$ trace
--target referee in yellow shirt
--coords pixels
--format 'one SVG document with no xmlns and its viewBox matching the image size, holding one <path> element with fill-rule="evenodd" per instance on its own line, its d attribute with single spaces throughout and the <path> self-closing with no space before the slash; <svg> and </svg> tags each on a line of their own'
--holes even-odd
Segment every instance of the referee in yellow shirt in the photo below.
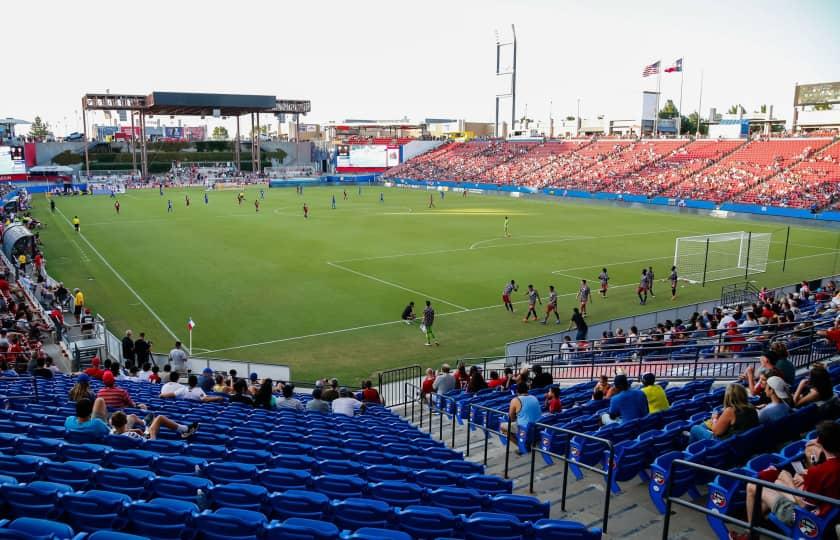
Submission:
<svg viewBox="0 0 840 540">
<path fill-rule="evenodd" d="M 85 300 L 84 293 L 77 287 L 74 291 L 74 314 L 78 323 L 84 306 Z"/>
</svg>

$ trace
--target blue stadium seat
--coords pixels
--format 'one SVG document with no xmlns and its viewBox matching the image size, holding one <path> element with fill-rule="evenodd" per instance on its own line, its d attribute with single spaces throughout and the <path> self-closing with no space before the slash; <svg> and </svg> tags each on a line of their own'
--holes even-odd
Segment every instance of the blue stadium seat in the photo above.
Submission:
<svg viewBox="0 0 840 540">
<path fill-rule="evenodd" d="M 719 514 L 728 515 L 742 511 L 745 507 L 746 493 L 745 486 L 742 482 L 723 475 L 718 475 L 708 485 L 708 494 L 706 508 L 714 510 Z M 711 528 L 720 540 L 729 540 L 729 531 L 724 521 L 715 515 L 709 514 L 706 518 Z M 742 468 L 732 469 L 733 473 L 750 476 L 750 472 Z"/>
<path fill-rule="evenodd" d="M 417 470 L 434 469 L 440 467 L 440 461 L 432 458 L 431 457 L 407 455 L 408 456 L 402 456 L 397 458 L 397 464 L 408 468 Z"/>
<path fill-rule="evenodd" d="M 430 539 L 454 536 L 460 520 L 447 509 L 438 507 L 412 505 L 396 511 L 397 527 L 417 539 Z"/>
<path fill-rule="evenodd" d="M 227 450 L 225 446 L 217 445 L 212 445 L 195 443 L 191 443 L 184 449 L 184 455 L 195 457 L 202 458 L 208 461 L 212 461 L 224 459 L 227 455 Z"/>
<path fill-rule="evenodd" d="M 538 521 L 532 525 L 532 529 L 535 540 L 599 540 L 603 537 L 600 529 L 596 528 L 587 529 L 585 525 L 572 521 L 546 519 Z"/>
<path fill-rule="evenodd" d="M 628 481 L 637 476 L 644 482 L 649 482 L 649 477 L 646 472 L 651 446 L 649 441 L 632 440 L 619 442 L 614 447 L 614 452 L 613 473 L 611 479 L 611 488 L 614 493 L 622 492 L 617 482 L 623 482 Z M 608 467 L 609 451 L 604 449 L 602 462 L 605 467 Z"/>
<path fill-rule="evenodd" d="M 443 461 L 454 460 L 463 460 L 463 453 L 446 448 L 437 447 L 435 448 L 427 448 L 423 451 L 423 455 Z"/>
<path fill-rule="evenodd" d="M 276 468 L 266 469 L 259 472 L 257 480 L 260 484 L 272 492 L 291 490 L 292 489 L 305 490 L 309 488 L 312 478 L 309 471 L 274 467 Z"/>
<path fill-rule="evenodd" d="M 152 470 L 154 465 L 155 460 L 159 458 L 159 454 L 143 450 L 134 449 L 116 452 L 112 452 L 108 457 L 107 466 L 111 468 L 122 468 L 126 467 L 136 469 L 143 469 Z"/>
<path fill-rule="evenodd" d="M 368 481 L 374 483 L 385 481 L 410 481 L 413 477 L 413 472 L 410 468 L 394 465 L 387 464 L 383 465 L 371 465 L 366 467 L 365 474 Z"/>
<path fill-rule="evenodd" d="M 412 540 L 411 536 L 405 532 L 386 529 L 368 527 L 364 527 L 356 530 L 353 534 L 346 536 L 346 540 Z"/>
<path fill-rule="evenodd" d="M 789 538 L 801 539 L 828 538 L 834 531 L 832 530 L 840 513 L 840 507 L 835 507 L 831 509 L 823 515 L 819 516 L 815 513 L 796 505 L 794 508 L 794 522 L 790 526 L 780 520 L 776 515 L 771 512 L 768 516 L 769 520 L 777 527 Z"/>
<path fill-rule="evenodd" d="M 110 434 L 105 436 L 102 440 L 102 443 L 116 450 L 125 450 L 138 449 L 144 447 L 144 440 L 132 437 L 121 435 Z M 66 436 L 64 440 L 69 440 Z"/>
<path fill-rule="evenodd" d="M 376 451 L 366 450 L 357 453 L 354 457 L 355 460 L 363 464 L 372 465 L 393 465 L 397 463 L 397 457 L 387 453 Z"/>
<path fill-rule="evenodd" d="M 206 493 L 213 484 L 209 479 L 190 475 L 175 475 L 167 477 L 158 476 L 153 478 L 150 482 L 149 489 L 154 496 L 162 498 L 180 500 L 193 503 L 197 503 L 197 493 L 199 489 Z"/>
<path fill-rule="evenodd" d="M 27 484 L 7 484 L 0 486 L 0 497 L 9 510 L 10 515 L 17 517 L 50 518 L 60 517 L 61 511 L 57 504 L 60 494 L 72 492 L 72 488 L 64 484 L 42 481 L 34 481 Z"/>
<path fill-rule="evenodd" d="M 489 496 L 474 489 L 454 487 L 443 487 L 432 491 L 428 495 L 428 501 L 431 505 L 448 509 L 454 514 L 468 515 L 485 510 L 485 505 L 489 504 Z"/>
<path fill-rule="evenodd" d="M 290 518 L 281 523 L 273 523 L 265 528 L 265 538 L 268 540 L 337 540 L 339 537 L 339 531 L 337 527 L 331 523 L 303 518 Z"/>
<path fill-rule="evenodd" d="M 223 462 L 214 462 L 209 464 L 204 470 L 204 474 L 215 483 L 251 483 L 255 481 L 258 469 L 256 465 L 248 463 L 230 462 L 227 461 Z"/>
<path fill-rule="evenodd" d="M 414 504 L 421 504 L 425 494 L 425 490 L 417 484 L 413 483 L 398 481 L 383 481 L 369 486 L 369 495 L 373 498 L 387 503 L 392 506 L 398 507 L 402 507 Z"/>
<path fill-rule="evenodd" d="M 684 452 L 672 451 L 657 458 L 651 466 L 651 479 L 649 483 L 649 494 L 655 506 L 660 513 L 665 513 L 664 491 L 669 480 L 669 474 L 670 464 L 676 459 L 689 459 L 690 455 Z M 701 497 L 694 485 L 695 476 L 694 470 L 687 467 L 683 467 L 674 471 L 675 476 L 673 481 L 670 496 L 678 497 L 687 492 L 694 498 Z"/>
<path fill-rule="evenodd" d="M 86 540 L 148 540 L 148 537 L 142 536 L 111 530 L 99 530 L 92 533 L 86 537 Z"/>
<path fill-rule="evenodd" d="M 65 524 L 44 519 L 22 517 L 6 524 L 0 530 L 0 539 L 31 540 L 70 540 L 74 538 L 74 532 L 71 527 Z"/>
<path fill-rule="evenodd" d="M 15 453 L 41 457 L 52 460 L 58 459 L 61 448 L 64 444 L 64 440 L 54 439 L 23 437 L 18 437 L 15 449 Z"/>
<path fill-rule="evenodd" d="M 386 528 L 392 520 L 393 514 L 391 506 L 383 501 L 359 498 L 348 498 L 343 500 L 334 501 L 331 506 L 332 522 L 340 528 L 353 530 L 367 526 Z"/>
<path fill-rule="evenodd" d="M 13 454 L 17 443 L 17 439 L 21 436 L 13 433 L 4 432 L 0 432 L 0 452 L 7 454 Z"/>
<path fill-rule="evenodd" d="M 299 455 L 282 454 L 273 456 L 270 466 L 275 467 L 312 471 L 317 465 L 317 461 L 312 457 L 305 455 Z"/>
<path fill-rule="evenodd" d="M 157 474 L 162 476 L 199 474 L 207 465 L 205 459 L 196 457 L 179 455 L 169 456 L 163 455 L 154 462 L 153 469 Z"/>
<path fill-rule="evenodd" d="M 42 438 L 63 439 L 66 432 L 63 426 L 57 426 L 41 424 L 32 424 L 28 430 L 27 435 L 32 438 Z"/>
<path fill-rule="evenodd" d="M 463 460 L 449 460 L 444 462 L 443 462 L 440 468 L 447 471 L 464 475 L 475 474 L 484 474 L 484 467 L 482 464 L 475 462 Z"/>
<path fill-rule="evenodd" d="M 235 508 L 260 512 L 264 510 L 268 495 L 268 491 L 263 486 L 247 484 L 223 484 L 211 487 L 208 492 L 208 499 L 213 508 Z"/>
<path fill-rule="evenodd" d="M 330 506 L 330 500 L 326 495 L 317 492 L 291 489 L 284 492 L 276 492 L 271 494 L 268 499 L 271 510 L 271 514 L 273 518 L 282 520 L 291 517 L 301 517 L 311 519 L 323 519 L 328 513 Z"/>
<path fill-rule="evenodd" d="M 257 465 L 261 467 L 267 465 L 272 458 L 272 454 L 265 450 L 243 449 L 237 448 L 230 451 L 227 459 L 234 462 Z"/>
<path fill-rule="evenodd" d="M 426 488 L 433 489 L 446 486 L 458 486 L 461 475 L 443 470 L 421 470 L 414 473 L 414 481 L 421 486 Z"/>
<path fill-rule="evenodd" d="M 149 485 L 155 477 L 154 473 L 145 470 L 125 468 L 116 470 L 103 468 L 96 472 L 94 478 L 94 482 L 97 489 L 126 494 L 134 500 L 142 498 L 147 491 Z"/>
<path fill-rule="evenodd" d="M 179 540 L 192 537 L 191 533 L 193 518 L 198 512 L 198 508 L 195 504 L 180 500 L 161 498 L 156 498 L 149 501 L 139 501 L 132 503 L 126 514 L 128 521 L 127 530 L 133 533 L 158 539 L 166 539 Z"/>
<path fill-rule="evenodd" d="M 343 460 L 348 460 L 353 458 L 356 453 L 352 451 L 330 446 L 315 446 L 312 450 L 312 457 L 319 461 L 328 459 Z"/>
<path fill-rule="evenodd" d="M 66 444 L 62 446 L 59 454 L 60 458 L 65 461 L 77 461 L 93 463 L 97 465 L 103 465 L 106 461 L 108 456 L 112 450 L 109 446 L 94 444 Z"/>
<path fill-rule="evenodd" d="M 270 444 L 270 449 L 273 454 L 308 455 L 312 452 L 312 446 L 307 444 L 284 441 L 275 441 Z"/>
<path fill-rule="evenodd" d="M 362 497 L 365 493 L 367 486 L 366 481 L 356 476 L 338 475 L 321 475 L 313 478 L 313 486 L 315 490 L 324 494 L 333 499 L 343 499 L 353 497 Z"/>
<path fill-rule="evenodd" d="M 179 436 L 179 440 L 163 440 L 165 439 L 148 440 L 143 444 L 143 449 L 148 451 L 155 452 L 161 455 L 173 456 L 182 454 L 187 445 Z"/>
<path fill-rule="evenodd" d="M 75 490 L 85 490 L 93 481 L 95 473 L 101 468 L 97 465 L 92 463 L 84 462 L 67 461 L 62 463 L 58 462 L 46 462 L 42 464 L 40 471 L 40 478 L 47 481 L 58 482 L 69 485 Z"/>
<path fill-rule="evenodd" d="M 325 459 L 327 460 L 318 461 L 317 468 L 318 474 L 336 474 L 345 475 L 364 476 L 365 472 L 363 465 L 355 461 Z"/>
<path fill-rule="evenodd" d="M 513 486 L 512 480 L 506 480 L 494 475 L 469 475 L 462 478 L 461 486 L 478 490 L 483 493 L 494 494 L 498 494 L 511 493 Z"/>
<path fill-rule="evenodd" d="M 31 482 L 37 478 L 42 464 L 47 461 L 45 458 L 35 456 L 23 455 L 12 456 L 8 455 L 0 454 L 0 470 L 5 475 L 13 477 L 20 483 Z"/>
<path fill-rule="evenodd" d="M 550 510 L 550 503 L 546 502 L 541 502 L 538 498 L 524 495 L 508 494 L 495 495 L 490 499 L 489 510 L 490 512 L 514 515 L 521 521 L 535 522 L 541 519 L 548 519 Z"/>
<path fill-rule="evenodd" d="M 463 520 L 463 532 L 466 540 L 519 540 L 527 533 L 528 527 L 513 515 L 484 512 L 478 512 Z"/>
<path fill-rule="evenodd" d="M 206 512 L 199 514 L 195 517 L 195 523 L 199 536 L 204 540 L 257 540 L 262 536 L 263 528 L 267 521 L 264 515 L 258 512 L 246 510 L 227 508 L 221 508 L 213 512 Z"/>
<path fill-rule="evenodd" d="M 270 446 L 270 441 L 263 438 L 255 438 L 239 436 L 235 436 L 230 439 L 229 443 L 229 447 L 233 449 L 254 450 L 264 450 Z"/>
<path fill-rule="evenodd" d="M 100 529 L 121 529 L 125 524 L 124 512 L 130 504 L 131 500 L 127 495 L 113 492 L 97 490 L 90 490 L 82 493 L 66 493 L 60 499 L 60 507 L 66 517 L 67 522 L 77 531 L 90 532 Z"/>
</svg>

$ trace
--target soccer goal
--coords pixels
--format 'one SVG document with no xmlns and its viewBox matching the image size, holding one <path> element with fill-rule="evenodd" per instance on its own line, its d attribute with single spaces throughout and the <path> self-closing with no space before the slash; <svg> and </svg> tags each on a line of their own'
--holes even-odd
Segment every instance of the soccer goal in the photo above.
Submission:
<svg viewBox="0 0 840 540">
<path fill-rule="evenodd" d="M 681 278 L 693 283 L 700 283 L 766 272 L 772 235 L 771 233 L 756 233 L 740 231 L 736 232 L 683 237 L 676 238 L 674 262 Z"/>
</svg>

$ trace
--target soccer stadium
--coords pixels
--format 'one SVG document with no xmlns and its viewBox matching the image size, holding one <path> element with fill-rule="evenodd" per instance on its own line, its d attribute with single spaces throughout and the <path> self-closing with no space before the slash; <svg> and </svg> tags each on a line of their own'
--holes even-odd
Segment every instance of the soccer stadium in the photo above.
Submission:
<svg viewBox="0 0 840 540">
<path fill-rule="evenodd" d="M 437 2 L 413 9 L 372 0 L 348 4 L 168 4 L 153 0 L 141 7 L 10 4 L 5 35 L 36 66 L 4 80 L 0 130 L 0 538 L 60 540 L 296 540 L 835 539 L 840 537 L 840 81 L 840 8 L 832 1 L 683 5 L 666 2 Z M 77 27 L 73 52 L 63 53 L 67 23 Z M 110 38 L 118 27 L 132 40 Z"/>
</svg>

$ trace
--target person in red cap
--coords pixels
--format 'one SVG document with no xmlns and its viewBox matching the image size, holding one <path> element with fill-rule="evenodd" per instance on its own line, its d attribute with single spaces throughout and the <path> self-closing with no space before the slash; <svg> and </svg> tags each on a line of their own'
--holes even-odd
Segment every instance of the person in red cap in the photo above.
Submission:
<svg viewBox="0 0 840 540">
<path fill-rule="evenodd" d="M 99 356 L 94 356 L 91 362 L 91 366 L 82 372 L 90 377 L 98 379 L 102 379 L 104 371 L 100 367 L 101 362 Z"/>
<path fill-rule="evenodd" d="M 738 324 L 736 321 L 732 320 L 726 324 L 726 330 L 721 339 L 722 345 L 718 349 L 718 356 L 734 356 L 743 350 L 745 341 L 746 341 L 743 335 L 738 330 Z"/>
<path fill-rule="evenodd" d="M 120 387 L 115 386 L 115 377 L 111 371 L 105 371 L 102 376 L 104 387 L 99 390 L 96 398 L 102 398 L 109 408 L 118 409 L 126 407 L 137 407 L 126 390 Z"/>
</svg>

